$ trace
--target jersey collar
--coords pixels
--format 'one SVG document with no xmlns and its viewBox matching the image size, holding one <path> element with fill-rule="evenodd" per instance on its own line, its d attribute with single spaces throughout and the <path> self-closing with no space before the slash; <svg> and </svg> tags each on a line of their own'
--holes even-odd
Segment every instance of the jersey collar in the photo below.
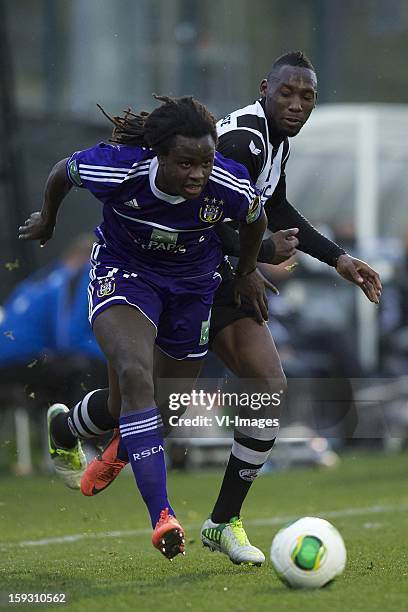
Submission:
<svg viewBox="0 0 408 612">
<path fill-rule="evenodd" d="M 169 203 L 175 205 L 185 201 L 184 197 L 167 194 L 158 189 L 156 185 L 156 178 L 158 167 L 158 158 L 154 157 L 151 162 L 149 169 L 149 178 L 150 186 L 151 190 L 156 197 Z"/>
<path fill-rule="evenodd" d="M 268 139 L 271 144 L 273 148 L 278 150 L 282 143 L 284 142 L 285 138 L 282 138 L 278 137 L 274 129 L 273 125 L 269 122 L 266 115 L 265 106 L 265 99 L 266 98 L 262 97 L 257 100 L 257 101 L 260 105 L 262 107 L 268 131 Z M 276 137 L 277 136 L 279 140 L 279 144 L 275 145 L 273 144 L 272 140 L 275 134 Z"/>
</svg>

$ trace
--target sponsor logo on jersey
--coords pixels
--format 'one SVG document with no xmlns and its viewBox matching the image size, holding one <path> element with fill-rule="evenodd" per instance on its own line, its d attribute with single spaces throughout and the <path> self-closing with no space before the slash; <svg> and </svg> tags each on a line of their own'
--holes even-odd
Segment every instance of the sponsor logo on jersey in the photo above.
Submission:
<svg viewBox="0 0 408 612">
<path fill-rule="evenodd" d="M 251 204 L 249 208 L 248 213 L 246 217 L 246 222 L 249 224 L 257 220 L 258 216 L 259 216 L 260 212 L 261 201 L 259 196 L 256 196 L 256 197 Z"/>
<path fill-rule="evenodd" d="M 69 162 L 69 173 L 72 180 L 77 186 L 82 186 L 82 183 L 78 169 L 76 160 L 74 159 Z"/>
<path fill-rule="evenodd" d="M 97 296 L 101 298 L 111 295 L 115 292 L 116 286 L 114 277 L 105 277 L 97 280 L 99 285 L 97 291 Z"/>
<path fill-rule="evenodd" d="M 244 480 L 249 482 L 253 482 L 256 478 L 260 472 L 260 468 L 256 469 L 243 469 L 239 470 L 239 474 L 240 478 Z"/>
<path fill-rule="evenodd" d="M 133 457 L 135 461 L 141 460 L 150 456 L 156 454 L 160 452 L 164 452 L 164 449 L 162 445 L 161 445 L 146 449 L 138 453 L 133 453 Z"/>
<path fill-rule="evenodd" d="M 125 201 L 124 204 L 125 205 L 135 209 L 140 209 L 140 207 L 138 203 L 137 202 L 136 198 L 131 199 L 133 200 Z"/>
<path fill-rule="evenodd" d="M 224 200 L 216 200 L 216 198 L 211 198 L 205 197 L 204 199 L 205 205 L 200 208 L 199 214 L 200 220 L 206 222 L 210 223 L 214 223 L 218 221 L 221 217 L 223 213 L 223 208 Z"/>
<path fill-rule="evenodd" d="M 178 232 L 170 232 L 158 229 L 151 230 L 152 231 L 150 240 L 154 242 L 160 243 L 168 245 L 176 245 L 178 238 Z"/>
<path fill-rule="evenodd" d="M 256 156 L 257 156 L 262 152 L 261 149 L 257 148 L 252 139 L 249 145 L 249 148 L 252 154 Z"/>
<path fill-rule="evenodd" d="M 138 241 L 138 244 L 144 249 L 150 250 L 171 252 L 173 253 L 182 254 L 186 252 L 186 247 L 182 244 L 177 244 L 179 234 L 176 232 L 171 232 L 158 229 L 154 229 L 151 234 L 149 242 Z"/>
<path fill-rule="evenodd" d="M 153 236 L 153 232 L 160 232 L 160 230 L 153 230 L 152 234 L 148 242 L 141 238 L 133 238 L 133 240 L 141 249 L 145 249 L 149 251 L 165 251 L 168 253 L 184 254 L 187 250 L 184 244 L 177 244 L 177 238 L 174 240 L 168 237 L 158 236 L 157 233 Z M 173 235 L 178 236 L 178 234 L 176 233 Z M 165 233 L 171 233 L 169 232 L 162 232 Z"/>
</svg>

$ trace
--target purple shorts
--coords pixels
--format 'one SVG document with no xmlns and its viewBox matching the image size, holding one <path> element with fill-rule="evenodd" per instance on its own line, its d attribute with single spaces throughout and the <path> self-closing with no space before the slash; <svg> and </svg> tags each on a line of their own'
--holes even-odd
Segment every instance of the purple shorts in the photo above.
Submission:
<svg viewBox="0 0 408 612">
<path fill-rule="evenodd" d="M 146 272 L 144 267 L 138 269 L 137 263 L 132 263 L 132 270 L 123 269 L 119 264 L 113 265 L 111 258 L 99 253 L 99 249 L 94 247 L 90 275 L 91 280 L 88 288 L 89 320 L 92 325 L 98 315 L 112 305 L 125 304 L 137 308 L 156 327 L 156 344 L 163 352 L 176 359 L 192 359 L 203 358 L 208 351 L 209 333 L 211 310 L 214 294 L 220 283 L 221 278 L 218 272 L 188 278 L 158 275 L 152 271 Z"/>
</svg>

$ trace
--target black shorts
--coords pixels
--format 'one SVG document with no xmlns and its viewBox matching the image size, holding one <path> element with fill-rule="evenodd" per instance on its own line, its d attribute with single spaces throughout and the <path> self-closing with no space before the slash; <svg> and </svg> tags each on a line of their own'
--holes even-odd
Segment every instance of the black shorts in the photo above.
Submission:
<svg viewBox="0 0 408 612">
<path fill-rule="evenodd" d="M 212 309 L 209 338 L 209 344 L 210 348 L 213 341 L 218 333 L 223 329 L 235 321 L 249 317 L 254 317 L 255 313 L 251 305 L 247 305 L 243 304 L 239 307 L 235 306 L 233 292 L 233 280 L 234 276 L 232 267 L 230 263 L 226 260 L 218 270 L 222 277 L 222 281 L 215 295 Z"/>
</svg>

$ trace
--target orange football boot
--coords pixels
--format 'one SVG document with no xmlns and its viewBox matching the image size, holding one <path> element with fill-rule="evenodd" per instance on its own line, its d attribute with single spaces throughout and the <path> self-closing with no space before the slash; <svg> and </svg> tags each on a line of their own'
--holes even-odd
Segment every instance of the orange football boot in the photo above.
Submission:
<svg viewBox="0 0 408 612">
<path fill-rule="evenodd" d="M 168 508 L 161 511 L 159 520 L 157 522 L 152 535 L 152 544 L 167 558 L 171 560 L 179 553 L 185 555 L 185 542 L 184 531 L 177 519 L 173 515 L 169 514 Z"/>
<path fill-rule="evenodd" d="M 111 439 L 103 451 L 99 453 L 89 464 L 82 476 L 80 488 L 82 493 L 86 496 L 93 496 L 106 489 L 115 479 L 128 462 L 118 458 L 117 455 L 120 438 L 119 429 L 115 429 Z"/>
</svg>

